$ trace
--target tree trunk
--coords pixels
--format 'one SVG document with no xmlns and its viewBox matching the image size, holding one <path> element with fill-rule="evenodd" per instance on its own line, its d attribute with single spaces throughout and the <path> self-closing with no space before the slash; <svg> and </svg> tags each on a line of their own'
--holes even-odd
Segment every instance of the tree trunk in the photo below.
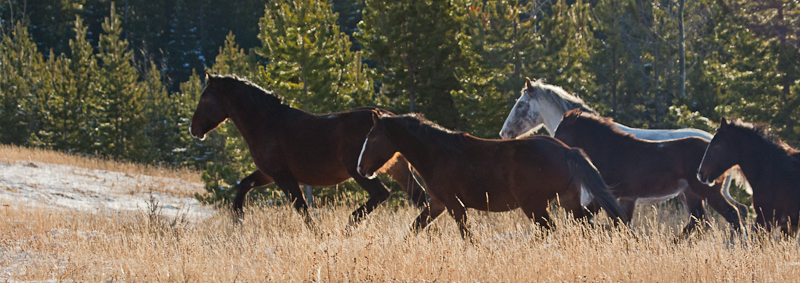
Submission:
<svg viewBox="0 0 800 283">
<path fill-rule="evenodd" d="M 795 121 L 791 116 L 794 109 L 791 97 L 792 76 L 789 72 L 783 73 L 783 83 L 782 87 L 784 99 L 783 100 L 783 110 L 785 117 L 784 117 L 786 129 L 786 137 L 790 137 L 794 136 Z M 780 49 L 785 50 L 787 47 L 787 29 L 784 28 L 779 30 Z M 780 22 L 784 22 L 783 6 L 778 5 L 777 11 Z M 792 48 L 790 45 L 788 48 Z"/>
<path fill-rule="evenodd" d="M 681 98 L 685 97 L 686 72 L 685 63 L 685 43 L 684 18 L 683 16 L 685 0 L 679 0 L 678 4 L 679 22 L 679 47 L 680 83 L 679 81 L 680 96 Z"/>
<path fill-rule="evenodd" d="M 518 25 L 516 17 L 513 21 L 513 51 L 514 59 L 513 57 L 514 63 L 514 78 L 518 80 L 521 79 L 521 61 L 519 48 L 520 41 L 518 37 Z"/>
<path fill-rule="evenodd" d="M 610 82 L 611 84 L 612 106 L 612 111 L 615 116 L 618 111 L 617 95 L 618 73 L 618 60 L 616 52 L 616 49 L 612 47 L 612 60 L 611 64 L 612 68 L 611 73 L 611 78 Z"/>
</svg>

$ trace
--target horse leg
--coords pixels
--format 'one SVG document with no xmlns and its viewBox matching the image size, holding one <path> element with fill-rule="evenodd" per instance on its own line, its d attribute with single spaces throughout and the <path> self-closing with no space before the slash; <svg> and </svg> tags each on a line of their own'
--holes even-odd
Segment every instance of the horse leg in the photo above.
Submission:
<svg viewBox="0 0 800 283">
<path fill-rule="evenodd" d="M 635 209 L 637 199 L 633 198 L 634 199 L 628 198 L 624 198 L 622 199 L 618 199 L 618 202 L 626 215 L 627 221 L 623 224 L 630 226 L 630 224 L 632 220 Z"/>
<path fill-rule="evenodd" d="M 270 184 L 274 182 L 274 180 L 259 170 L 257 170 L 251 174 L 240 181 L 236 186 L 237 192 L 235 196 L 232 208 L 235 214 L 239 217 L 243 211 L 243 204 L 249 191 L 255 187 L 265 186 Z"/>
<path fill-rule="evenodd" d="M 444 212 L 446 208 L 443 203 L 435 199 L 431 199 L 429 203 L 428 207 L 424 208 L 417 218 L 415 220 L 411 228 L 412 232 L 417 233 L 423 229 L 431 222 Z"/>
<path fill-rule="evenodd" d="M 788 215 L 784 214 L 780 217 L 778 224 L 781 230 L 781 235 L 785 238 L 794 238 L 796 233 L 796 224 L 792 223 L 791 224 L 792 220 Z"/>
<path fill-rule="evenodd" d="M 522 206 L 521 208 L 526 216 L 545 229 L 550 229 L 552 223 L 551 219 L 547 210 L 548 202 L 537 202 Z"/>
<path fill-rule="evenodd" d="M 702 197 L 698 196 L 691 192 L 686 191 L 680 194 L 683 201 L 685 209 L 689 212 L 690 216 L 690 220 L 684 228 L 679 236 L 679 239 L 686 239 L 690 234 L 696 230 L 698 226 L 705 222 L 705 218 L 706 214 L 704 206 L 704 200 Z"/>
<path fill-rule="evenodd" d="M 473 243 L 473 238 L 471 233 L 469 229 L 469 225 L 466 213 L 466 208 L 460 205 L 451 206 L 448 210 L 450 214 L 454 218 L 458 225 L 463 240 L 468 240 Z"/>
<path fill-rule="evenodd" d="M 725 176 L 725 180 L 721 189 L 721 193 L 727 202 L 735 207 L 739 213 L 739 217 L 742 221 L 747 218 L 748 214 L 748 207 L 745 205 L 735 200 L 730 194 L 730 187 L 734 178 L 735 171 L 740 169 L 735 168 L 729 171 Z M 744 177 L 739 178 L 744 180 Z M 715 210 L 719 211 L 716 207 Z"/>
<path fill-rule="evenodd" d="M 420 185 L 412 174 L 414 174 L 412 167 L 402 155 L 399 155 L 396 162 L 386 171 L 404 190 L 407 194 L 409 198 L 416 207 L 425 207 L 428 201 L 424 188 Z"/>
<path fill-rule="evenodd" d="M 635 209 L 636 203 L 637 198 L 621 198 L 617 200 L 619 204 L 626 216 L 627 220 L 623 222 L 625 225 L 630 226 Z M 586 208 L 588 212 L 586 216 L 590 224 L 594 225 L 594 217 L 599 211 L 602 207 L 596 201 L 592 201 Z M 614 219 L 614 225 L 618 225 L 619 219 Z"/>
<path fill-rule="evenodd" d="M 770 206 L 764 206 L 760 205 L 761 203 L 754 200 L 753 205 L 756 210 L 757 215 L 756 219 L 756 223 L 758 228 L 763 228 L 767 232 L 771 232 L 774 224 L 775 218 L 775 213 L 774 209 Z"/>
<path fill-rule="evenodd" d="M 717 190 L 708 190 L 708 187 L 704 188 L 698 186 L 704 186 L 701 184 L 697 184 L 698 188 L 696 190 L 694 186 L 690 187 L 692 193 L 700 196 L 706 199 L 706 200 L 711 207 L 726 219 L 735 230 L 741 231 L 741 215 L 737 207 L 726 199 L 723 193 Z M 704 192 L 710 192 L 708 194 Z"/>
<path fill-rule="evenodd" d="M 350 225 L 357 225 L 366 215 L 370 213 L 380 204 L 389 198 L 390 194 L 387 188 L 377 179 L 368 179 L 356 174 L 350 174 L 357 183 L 368 192 L 369 196 L 367 202 L 352 213 Z"/>
<path fill-rule="evenodd" d="M 296 211 L 302 215 L 305 223 L 308 228 L 315 231 L 315 227 L 312 219 L 309 213 L 307 204 L 298 182 L 292 179 L 282 179 L 280 180 L 275 180 L 275 182 L 280 189 L 290 198 L 292 204 Z"/>
</svg>

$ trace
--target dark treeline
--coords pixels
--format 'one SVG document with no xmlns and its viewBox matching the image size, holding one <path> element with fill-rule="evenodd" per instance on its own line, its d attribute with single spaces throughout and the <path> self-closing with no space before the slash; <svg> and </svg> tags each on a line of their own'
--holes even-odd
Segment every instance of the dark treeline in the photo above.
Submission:
<svg viewBox="0 0 800 283">
<path fill-rule="evenodd" d="M 415 111 L 444 126 L 495 139 L 526 77 L 543 79 L 581 97 L 601 113 L 629 126 L 652 128 L 694 127 L 712 131 L 722 115 L 769 124 L 789 144 L 798 146 L 800 107 L 800 5 L 795 1 L 685 0 L 575 0 L 489 1 L 467 0 L 432 1 L 340 0 L 325 2 L 306 0 L 247 1 L 185 0 L 145 1 L 68 0 L 10 1 L 0 4 L 2 39 L 0 46 L 0 143 L 43 147 L 150 163 L 159 162 L 203 169 L 210 202 L 228 198 L 230 186 L 254 168 L 246 148 L 234 127 L 227 122 L 203 142 L 188 137 L 188 121 L 203 86 L 204 72 L 233 73 L 282 94 L 291 105 L 314 112 L 330 112 L 371 104 L 400 113 Z M 335 188 L 318 188 L 315 193 L 331 196 L 352 183 Z"/>
</svg>

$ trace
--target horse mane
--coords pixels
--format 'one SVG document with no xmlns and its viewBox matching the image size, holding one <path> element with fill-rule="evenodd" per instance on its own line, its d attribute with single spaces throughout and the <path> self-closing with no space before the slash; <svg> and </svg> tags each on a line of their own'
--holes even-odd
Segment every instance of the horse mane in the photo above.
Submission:
<svg viewBox="0 0 800 283">
<path fill-rule="evenodd" d="M 244 95 L 249 99 L 252 100 L 252 105 L 260 107 L 265 107 L 268 109 L 273 110 L 282 106 L 289 106 L 285 104 L 282 96 L 275 92 L 267 90 L 245 78 L 240 77 L 233 74 L 209 74 L 207 84 L 209 85 L 213 84 L 221 86 L 222 88 L 231 89 L 238 88 L 245 91 L 237 92 Z"/>
<path fill-rule="evenodd" d="M 416 113 L 408 113 L 410 114 L 396 115 L 392 116 L 388 115 L 383 115 L 383 117 L 396 122 L 408 131 L 410 134 L 424 143 L 431 144 L 444 148 L 453 149 L 457 151 L 467 145 L 471 138 L 469 134 L 464 132 L 449 130 L 425 118 L 421 115 Z"/>
<path fill-rule="evenodd" d="M 565 111 L 568 111 L 574 109 L 581 109 L 582 111 L 594 114 L 599 115 L 595 110 L 590 107 L 581 99 L 569 93 L 562 88 L 558 86 L 543 83 L 542 80 L 535 80 L 531 85 L 534 89 L 534 93 L 528 93 L 535 98 L 542 97 L 560 107 Z M 522 95 L 526 94 L 527 88 L 524 86 L 521 91 Z"/>
<path fill-rule="evenodd" d="M 729 129 L 734 129 L 747 135 L 758 137 L 763 143 L 767 149 L 768 160 L 774 160 L 782 168 L 794 170 L 800 170 L 800 162 L 793 156 L 800 153 L 781 140 L 780 138 L 769 130 L 769 125 L 765 124 L 745 122 L 738 118 L 732 120 L 727 126 L 732 127 Z"/>
<path fill-rule="evenodd" d="M 612 136 L 616 135 L 632 139 L 637 139 L 634 135 L 623 131 L 618 128 L 612 118 L 599 116 L 597 113 L 585 112 L 581 109 L 574 109 L 567 112 L 562 120 L 561 124 L 558 126 L 565 125 L 575 124 L 579 122 L 591 124 L 591 129 L 604 135 Z"/>
</svg>

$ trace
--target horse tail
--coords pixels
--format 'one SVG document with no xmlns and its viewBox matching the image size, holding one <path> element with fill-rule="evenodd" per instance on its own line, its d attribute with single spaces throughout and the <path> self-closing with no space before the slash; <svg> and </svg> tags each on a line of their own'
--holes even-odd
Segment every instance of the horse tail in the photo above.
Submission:
<svg viewBox="0 0 800 283">
<path fill-rule="evenodd" d="M 605 183 L 600 173 L 592 163 L 584 151 L 578 148 L 569 148 L 566 152 L 566 157 L 570 173 L 572 179 L 578 181 L 583 189 L 587 190 L 601 206 L 613 218 L 617 218 L 625 222 L 628 222 L 627 216 L 614 197 L 611 193 L 609 188 Z M 585 197 L 581 196 L 582 202 Z"/>
</svg>

